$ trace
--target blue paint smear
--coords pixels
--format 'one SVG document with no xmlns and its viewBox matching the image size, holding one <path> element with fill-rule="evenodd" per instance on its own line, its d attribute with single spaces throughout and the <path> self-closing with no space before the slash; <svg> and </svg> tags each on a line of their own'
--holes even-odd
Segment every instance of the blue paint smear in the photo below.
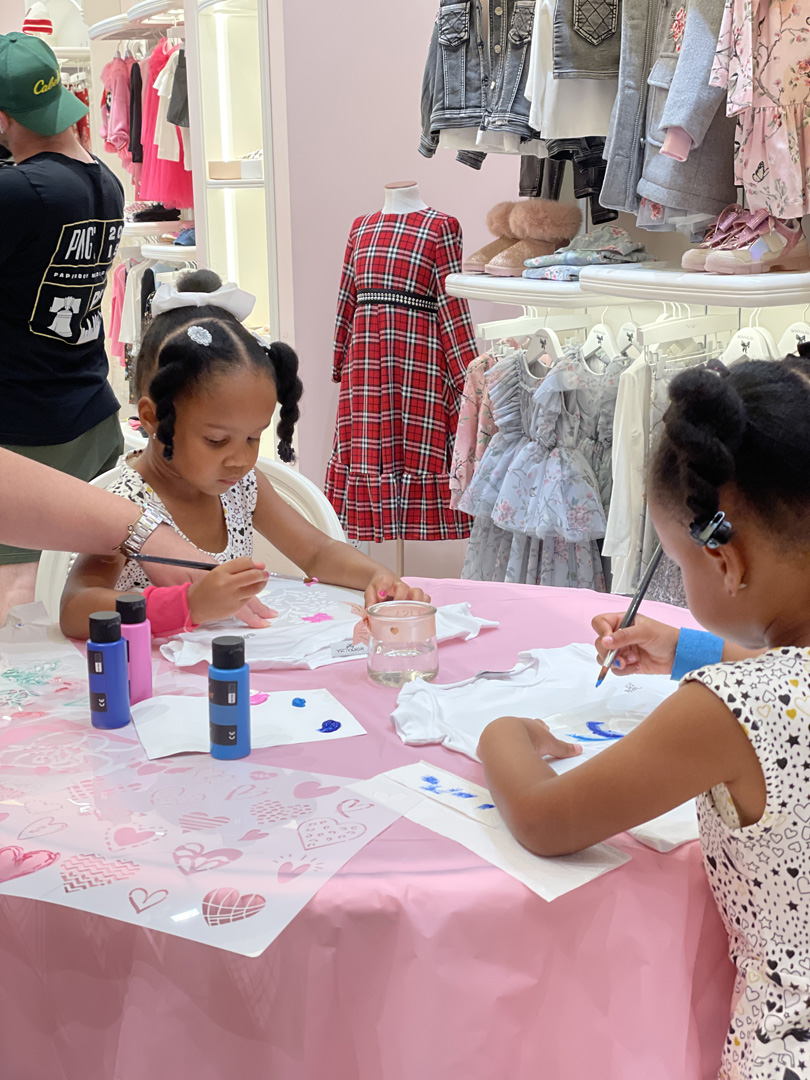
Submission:
<svg viewBox="0 0 810 1080">
<path fill-rule="evenodd" d="M 587 728 L 595 735 L 609 739 L 619 739 L 623 738 L 623 734 L 603 727 L 602 722 L 596 721 L 591 721 L 586 723 Z"/>
<path fill-rule="evenodd" d="M 332 720 L 326 720 L 317 731 L 324 733 L 331 733 L 340 729 L 342 723 Z"/>
<path fill-rule="evenodd" d="M 306 700 L 303 698 L 297 698 L 292 699 L 292 706 L 298 708 L 302 708 L 306 706 Z"/>
<path fill-rule="evenodd" d="M 458 798 L 469 799 L 477 797 L 472 793 L 460 788 L 453 788 L 445 789 L 440 787 L 440 782 L 437 777 L 429 776 L 422 776 L 422 789 L 426 790 L 438 795 L 451 795 Z"/>
<path fill-rule="evenodd" d="M 486 803 L 478 805 L 477 809 L 486 810 L 495 808 L 495 804 L 489 804 Z"/>
</svg>

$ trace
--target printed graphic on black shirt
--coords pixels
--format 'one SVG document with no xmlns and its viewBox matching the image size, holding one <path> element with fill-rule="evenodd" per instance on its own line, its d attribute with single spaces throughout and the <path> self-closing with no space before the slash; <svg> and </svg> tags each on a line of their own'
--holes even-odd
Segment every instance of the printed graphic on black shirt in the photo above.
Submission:
<svg viewBox="0 0 810 1080">
<path fill-rule="evenodd" d="M 43 277 L 30 321 L 30 332 L 77 346 L 98 339 L 102 328 L 101 305 L 109 269 L 114 258 L 123 230 L 123 219 L 109 220 L 90 220 L 64 225 L 59 243 Z"/>
</svg>

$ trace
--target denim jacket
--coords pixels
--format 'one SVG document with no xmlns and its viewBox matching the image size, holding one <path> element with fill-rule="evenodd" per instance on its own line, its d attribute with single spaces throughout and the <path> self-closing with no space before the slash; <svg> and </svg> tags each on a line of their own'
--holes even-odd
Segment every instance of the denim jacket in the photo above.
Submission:
<svg viewBox="0 0 810 1080">
<path fill-rule="evenodd" d="M 619 24 L 621 0 L 557 0 L 554 14 L 553 59 L 554 78 L 576 78 L 605 79 L 616 78 L 619 73 L 620 45 L 621 38 Z"/>
<path fill-rule="evenodd" d="M 481 0 L 440 0 L 440 6 L 430 43 L 422 90 L 422 133 L 419 150 L 424 157 L 433 157 L 438 146 L 440 130 L 473 127 L 515 134 L 527 140 L 540 137 L 529 125 L 530 102 L 524 97 L 536 0 L 489 0 L 489 34 L 485 34 Z"/>
</svg>

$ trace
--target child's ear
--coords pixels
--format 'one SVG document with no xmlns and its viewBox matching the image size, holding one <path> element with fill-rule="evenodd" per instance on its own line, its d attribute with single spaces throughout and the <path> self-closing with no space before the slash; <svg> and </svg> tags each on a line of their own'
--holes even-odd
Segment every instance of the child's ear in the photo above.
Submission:
<svg viewBox="0 0 810 1080">
<path fill-rule="evenodd" d="M 722 576 L 724 589 L 730 597 L 735 597 L 741 589 L 745 587 L 745 579 L 747 567 L 742 549 L 739 544 L 732 542 L 713 549 L 707 547 L 703 549 L 705 555 L 711 559 L 715 572 Z"/>
<path fill-rule="evenodd" d="M 158 425 L 156 414 L 156 407 L 154 402 L 149 397 L 143 396 L 138 403 L 138 412 L 142 427 L 145 429 L 150 437 L 156 433 Z"/>
</svg>

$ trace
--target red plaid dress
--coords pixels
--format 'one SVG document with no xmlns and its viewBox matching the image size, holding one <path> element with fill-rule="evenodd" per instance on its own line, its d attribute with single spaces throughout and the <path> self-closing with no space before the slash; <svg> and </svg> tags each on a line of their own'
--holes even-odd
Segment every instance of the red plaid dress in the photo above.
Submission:
<svg viewBox="0 0 810 1080">
<path fill-rule="evenodd" d="M 466 367 L 477 354 L 467 302 L 445 295 L 445 276 L 461 270 L 461 233 L 458 221 L 432 208 L 405 215 L 385 215 L 380 212 L 355 220 L 348 240 L 339 295 L 334 350 L 333 380 L 341 383 L 336 430 L 324 488 L 351 539 L 370 541 L 394 539 L 435 540 L 462 538 L 469 536 L 471 518 L 450 508 L 449 476 Z M 363 291 L 402 292 L 435 298 L 435 310 L 420 310 L 392 303 L 361 304 Z"/>
</svg>

